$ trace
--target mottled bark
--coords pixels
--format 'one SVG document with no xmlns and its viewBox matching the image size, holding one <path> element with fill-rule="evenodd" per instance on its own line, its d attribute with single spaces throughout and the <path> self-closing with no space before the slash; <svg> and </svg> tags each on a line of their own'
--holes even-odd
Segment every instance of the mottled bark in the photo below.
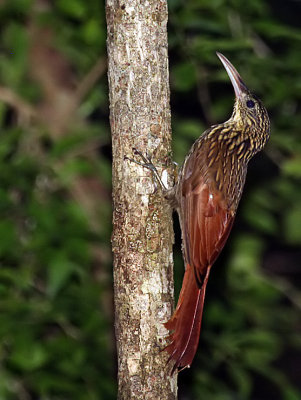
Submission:
<svg viewBox="0 0 301 400">
<path fill-rule="evenodd" d="M 160 190 L 156 190 L 151 173 L 143 167 L 124 159 L 124 156 L 135 157 L 131 148 L 135 147 L 145 153 L 149 152 L 163 177 L 170 185 L 171 159 L 171 139 L 167 42 L 167 0 L 152 0 L 148 1 L 132 0 L 106 0 L 108 40 L 108 67 L 110 98 L 110 116 L 113 151 L 113 200 L 114 204 L 113 227 L 115 318 L 118 360 L 119 399 L 176 399 L 176 378 L 170 377 L 166 364 L 166 353 L 159 350 L 165 345 L 167 332 L 162 323 L 170 318 L 173 295 L 172 252 L 173 236 L 171 214 L 171 210 Z"/>
</svg>

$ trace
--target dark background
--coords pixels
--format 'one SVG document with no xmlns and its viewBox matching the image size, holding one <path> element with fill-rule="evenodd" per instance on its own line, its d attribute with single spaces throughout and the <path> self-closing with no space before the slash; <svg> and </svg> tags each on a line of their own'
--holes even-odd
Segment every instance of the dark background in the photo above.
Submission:
<svg viewBox="0 0 301 400">
<path fill-rule="evenodd" d="M 105 40 L 106 36 L 104 3 L 100 1 L 68 0 L 45 1 L 14 0 L 0 3 L 0 345 L 0 399 L 87 400 L 116 399 L 116 360 L 113 324 L 111 234 L 111 160 Z M 226 55 L 237 68 L 247 84 L 263 101 L 269 111 L 272 125 L 271 139 L 266 149 L 251 162 L 244 193 L 230 239 L 212 272 L 207 294 L 203 327 L 198 353 L 191 369 L 180 373 L 180 399 L 233 400 L 296 400 L 301 398 L 300 332 L 301 182 L 301 77 L 300 73 L 301 57 L 300 1 L 226 0 L 169 0 L 169 50 L 174 159 L 181 163 L 194 140 L 211 124 L 226 120 L 231 115 L 234 96 L 230 80 L 214 52 L 219 51 Z M 183 268 L 179 239 L 175 248 L 176 290 L 180 288 Z"/>
</svg>

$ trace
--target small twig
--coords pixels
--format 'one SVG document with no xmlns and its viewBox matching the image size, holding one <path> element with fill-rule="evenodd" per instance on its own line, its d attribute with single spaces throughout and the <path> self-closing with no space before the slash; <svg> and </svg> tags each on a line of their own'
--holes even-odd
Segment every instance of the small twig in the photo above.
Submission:
<svg viewBox="0 0 301 400">
<path fill-rule="evenodd" d="M 228 25 L 233 37 L 237 37 L 242 38 L 243 36 L 243 26 L 240 15 L 236 12 L 234 11 L 230 11 L 227 13 L 228 21 Z"/>
<path fill-rule="evenodd" d="M 25 101 L 13 91 L 10 89 L 6 87 L 0 86 L 0 100 L 17 110 L 18 113 L 28 119 L 37 117 L 37 113 L 34 107 Z"/>
<path fill-rule="evenodd" d="M 251 37 L 254 53 L 260 58 L 265 58 L 272 55 L 273 52 L 272 51 L 259 35 L 252 30 L 251 33 Z"/>
<path fill-rule="evenodd" d="M 79 84 L 74 94 L 74 99 L 66 117 L 67 120 L 81 102 L 85 96 L 93 86 L 98 79 L 103 75 L 107 67 L 105 57 L 100 57 L 92 68 Z M 16 93 L 11 89 L 7 87 L 0 86 L 0 101 L 4 102 L 14 108 L 20 116 L 24 117 L 28 120 L 32 118 L 39 119 L 39 114 L 35 108 L 24 100 Z"/>
<path fill-rule="evenodd" d="M 75 93 L 75 97 L 78 104 L 80 104 L 81 101 L 94 85 L 97 81 L 105 72 L 107 68 L 107 63 L 105 58 L 104 57 L 100 57 L 86 76 L 85 76 L 76 89 Z"/>
<path fill-rule="evenodd" d="M 260 275 L 258 278 L 267 284 L 273 287 L 283 294 L 289 299 L 294 306 L 301 310 L 301 297 L 296 289 L 287 281 L 283 279 L 270 275 Z"/>
<path fill-rule="evenodd" d="M 105 57 L 100 57 L 87 74 L 79 84 L 72 94 L 72 100 L 70 102 L 60 123 L 61 126 L 66 126 L 69 122 L 76 109 L 79 107 L 83 99 L 92 88 L 99 79 L 105 72 L 107 68 L 106 60 Z"/>
<path fill-rule="evenodd" d="M 64 160 L 73 159 L 80 156 L 86 155 L 92 152 L 97 150 L 98 148 L 104 144 L 104 140 L 100 138 L 93 138 L 88 141 L 88 142 L 84 144 L 80 144 L 80 146 L 72 150 L 71 149 L 65 157 L 64 155 Z"/>
</svg>

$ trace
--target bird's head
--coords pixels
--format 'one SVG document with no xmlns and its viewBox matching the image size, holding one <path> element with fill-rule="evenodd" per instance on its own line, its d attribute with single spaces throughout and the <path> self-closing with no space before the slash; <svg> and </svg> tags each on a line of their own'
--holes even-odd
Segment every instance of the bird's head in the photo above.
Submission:
<svg viewBox="0 0 301 400">
<path fill-rule="evenodd" d="M 235 102 L 232 115 L 229 121 L 234 124 L 236 128 L 242 131 L 250 137 L 250 139 L 255 141 L 256 152 L 261 150 L 269 138 L 270 124 L 267 111 L 260 99 L 257 98 L 248 88 L 235 68 L 225 56 L 217 52 L 217 55 L 224 66 L 229 76 L 235 92 Z"/>
</svg>

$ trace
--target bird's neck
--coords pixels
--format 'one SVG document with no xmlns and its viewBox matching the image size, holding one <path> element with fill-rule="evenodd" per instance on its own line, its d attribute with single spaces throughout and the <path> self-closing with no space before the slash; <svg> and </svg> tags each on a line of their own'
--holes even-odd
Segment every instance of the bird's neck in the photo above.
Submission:
<svg viewBox="0 0 301 400">
<path fill-rule="evenodd" d="M 229 155 L 236 154 L 238 158 L 242 161 L 248 162 L 261 148 L 262 144 L 259 139 L 258 133 L 255 126 L 247 121 L 243 123 L 240 118 L 231 118 L 224 123 L 219 125 L 216 131 L 218 140 L 223 151 Z"/>
</svg>

